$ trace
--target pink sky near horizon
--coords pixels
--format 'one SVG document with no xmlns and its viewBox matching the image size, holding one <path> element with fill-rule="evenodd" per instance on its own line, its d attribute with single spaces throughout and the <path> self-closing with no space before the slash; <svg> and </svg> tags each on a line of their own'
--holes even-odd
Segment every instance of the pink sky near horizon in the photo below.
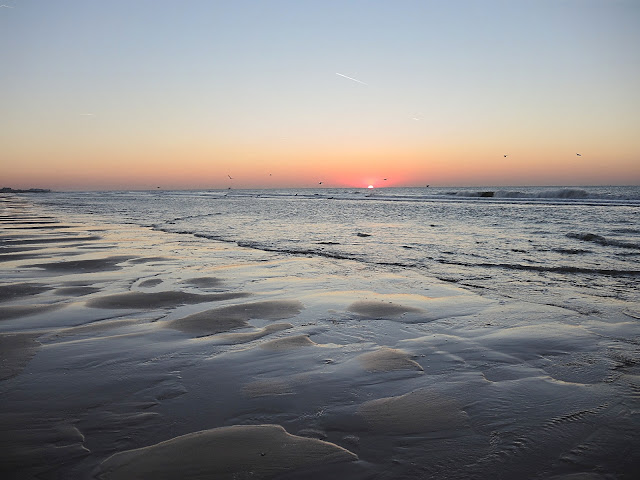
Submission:
<svg viewBox="0 0 640 480">
<path fill-rule="evenodd" d="M 245 0 L 210 2 L 196 0 L 184 5 L 166 1 L 101 2 L 16 0 L 0 12 L 0 62 L 6 67 L 0 75 L 0 186 L 63 190 L 238 188 L 496 185 L 640 185 L 640 28 L 640 5 L 629 1 L 472 2 L 401 1 L 305 2 L 274 0 L 263 4 Z"/>
</svg>

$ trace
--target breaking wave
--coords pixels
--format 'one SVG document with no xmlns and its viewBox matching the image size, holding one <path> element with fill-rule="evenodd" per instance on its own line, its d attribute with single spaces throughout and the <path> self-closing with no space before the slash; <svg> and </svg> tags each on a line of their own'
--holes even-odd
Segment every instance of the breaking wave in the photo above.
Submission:
<svg viewBox="0 0 640 480">
<path fill-rule="evenodd" d="M 582 241 L 589 242 L 605 246 L 614 246 L 623 248 L 636 249 L 640 249 L 640 244 L 633 243 L 614 239 L 609 239 L 605 237 L 598 235 L 590 233 L 567 233 L 565 237 L 576 239 Z"/>
</svg>

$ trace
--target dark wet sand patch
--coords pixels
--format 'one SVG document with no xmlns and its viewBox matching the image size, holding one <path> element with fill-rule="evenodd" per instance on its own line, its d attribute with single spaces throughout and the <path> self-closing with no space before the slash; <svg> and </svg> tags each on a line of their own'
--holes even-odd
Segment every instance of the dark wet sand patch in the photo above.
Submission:
<svg viewBox="0 0 640 480">
<path fill-rule="evenodd" d="M 269 396 L 273 396 L 290 395 L 294 393 L 290 385 L 284 381 L 279 379 L 271 379 L 267 380 L 259 380 L 246 384 L 243 388 L 243 393 L 248 397 L 253 398 Z"/>
<path fill-rule="evenodd" d="M 13 245 L 36 244 L 63 243 L 99 240 L 102 237 L 94 235 L 89 236 L 79 236 L 57 237 L 46 237 L 14 239 L 8 239 L 0 240 L 0 245 Z"/>
<path fill-rule="evenodd" d="M 288 433 L 280 425 L 256 425 L 223 427 L 192 433 L 147 447 L 114 454 L 100 465 L 98 479 L 125 479 L 146 478 L 151 471 L 155 479 L 201 478 L 232 479 L 254 478 L 258 479 L 271 478 L 277 475 L 316 465 L 320 467 L 327 464 L 356 461 L 358 456 L 334 444 L 315 439 L 295 436 Z"/>
<path fill-rule="evenodd" d="M 24 252 L 32 251 L 36 250 L 36 251 L 41 249 L 43 247 L 33 246 L 0 246 L 0 253 L 4 254 Z"/>
<path fill-rule="evenodd" d="M 69 327 L 46 334 L 39 338 L 40 342 L 45 345 L 62 341 L 71 336 L 78 336 L 93 335 L 108 331 L 127 327 L 145 322 L 150 322 L 157 319 L 138 319 L 140 318 L 131 319 L 127 318 L 123 319 L 110 319 L 94 321 L 94 322 L 73 327 Z"/>
<path fill-rule="evenodd" d="M 2 477 L 8 479 L 63 478 L 57 475 L 52 474 L 51 470 L 62 463 L 72 461 L 91 453 L 83 446 L 84 436 L 69 420 L 43 419 L 35 419 L 33 414 L 27 416 L 23 414 L 0 414 L 0 424 L 4 426 L 0 431 L 0 447 L 2 451 L 2 462 L 0 466 L 0 472 L 8 476 Z"/>
<path fill-rule="evenodd" d="M 406 306 L 389 302 L 364 300 L 355 302 L 350 305 L 347 310 L 354 313 L 370 318 L 380 318 L 398 316 L 407 313 L 420 313 L 423 311 L 417 308 Z"/>
<path fill-rule="evenodd" d="M 368 425 L 372 430 L 381 432 L 403 434 L 422 433 L 465 428 L 467 424 L 467 415 L 453 399 L 438 393 L 425 390 L 416 390 L 405 395 L 383 398 L 364 403 L 359 409 L 359 414 L 364 417 Z"/>
<path fill-rule="evenodd" d="M 251 294 L 245 292 L 229 293 L 203 294 L 199 294 L 177 291 L 164 291 L 162 292 L 130 292 L 110 295 L 93 299 L 87 302 L 87 306 L 94 308 L 103 308 L 146 309 L 170 307 L 186 304 L 194 304 L 215 301 L 220 301 L 246 297 Z"/>
<path fill-rule="evenodd" d="M 73 228 L 73 225 L 65 225 L 56 224 L 52 225 L 38 225 L 18 226 L 4 227 L 8 230 L 41 230 L 62 229 Z"/>
<path fill-rule="evenodd" d="M 23 370 L 34 355 L 37 348 L 40 344 L 36 339 L 40 334 L 29 334 L 19 333 L 17 334 L 4 334 L 0 335 L 0 380 L 5 380 L 18 375 Z"/>
<path fill-rule="evenodd" d="M 401 370 L 405 369 L 422 371 L 423 369 L 418 363 L 411 359 L 408 353 L 398 349 L 383 347 L 372 352 L 368 352 L 358 356 L 357 358 L 366 370 L 372 372 L 384 372 L 396 370 Z"/>
<path fill-rule="evenodd" d="M 225 334 L 220 336 L 221 342 L 219 343 L 230 344 L 238 344 L 245 343 L 259 339 L 276 332 L 293 328 L 293 325 L 286 323 L 278 323 L 269 325 L 251 332 L 233 333 Z"/>
<path fill-rule="evenodd" d="M 30 267 L 42 268 L 48 271 L 55 272 L 77 272 L 92 273 L 117 270 L 122 268 L 120 264 L 132 258 L 131 256 L 114 256 L 97 259 L 77 260 L 38 264 L 26 265 Z"/>
<path fill-rule="evenodd" d="M 222 279 L 213 277 L 199 277 L 197 278 L 193 278 L 185 280 L 181 283 L 188 285 L 201 288 L 215 287 L 220 285 L 223 281 Z"/>
<path fill-rule="evenodd" d="M 234 329 L 247 327 L 249 319 L 279 320 L 292 317 L 298 314 L 303 307 L 301 303 L 296 301 L 267 301 L 242 304 L 213 309 L 198 313 L 179 319 L 168 322 L 167 326 L 188 333 L 200 335 L 211 335 L 228 331 Z"/>
<path fill-rule="evenodd" d="M 290 336 L 269 341 L 262 344 L 261 348 L 269 350 L 279 351 L 288 350 L 304 347 L 318 345 L 310 339 L 308 335 L 297 335 L 295 336 Z"/>
<path fill-rule="evenodd" d="M 0 306 L 0 320 L 5 320 L 49 312 L 64 307 L 64 303 L 56 303 L 54 304 L 22 305 L 8 306 Z"/>
<path fill-rule="evenodd" d="M 20 219 L 16 219 L 0 218 L 3 223 L 14 225 L 34 225 L 55 224 L 59 224 L 59 221 L 48 219 L 50 220 L 41 219 L 43 220 L 37 219 L 26 220 Z"/>
<path fill-rule="evenodd" d="M 101 290 L 101 289 L 97 287 L 83 286 L 77 286 L 73 287 L 65 287 L 54 290 L 54 295 L 75 296 L 82 296 L 97 292 Z"/>
<path fill-rule="evenodd" d="M 32 296 L 49 290 L 52 288 L 43 284 L 33 283 L 14 283 L 16 284 L 0 285 L 0 302 L 4 302 L 28 296 Z"/>
<path fill-rule="evenodd" d="M 149 288 L 154 287 L 164 282 L 160 279 L 155 278 L 157 279 L 151 279 L 145 280 L 139 283 L 139 287 Z"/>
<path fill-rule="evenodd" d="M 41 258 L 44 256 L 40 253 L 34 252 L 36 253 L 24 253 L 4 254 L 0 254 L 0 262 L 7 262 L 25 260 L 29 260 Z"/>
</svg>

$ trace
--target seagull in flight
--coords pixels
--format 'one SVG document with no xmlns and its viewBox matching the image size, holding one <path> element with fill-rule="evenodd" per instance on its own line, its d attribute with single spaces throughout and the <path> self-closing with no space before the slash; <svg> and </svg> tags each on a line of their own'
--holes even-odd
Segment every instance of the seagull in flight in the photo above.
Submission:
<svg viewBox="0 0 640 480">
<path fill-rule="evenodd" d="M 229 175 L 227 175 L 229 179 L 234 179 Z"/>
<path fill-rule="evenodd" d="M 575 154 L 578 156 L 583 156 L 579 153 Z"/>
<path fill-rule="evenodd" d="M 359 80 L 336 72 L 337 73 L 335 74 L 340 76 L 351 80 L 364 85 L 369 85 Z"/>
<path fill-rule="evenodd" d="M 506 154 L 503 155 L 505 159 L 506 158 L 509 156 Z"/>
</svg>

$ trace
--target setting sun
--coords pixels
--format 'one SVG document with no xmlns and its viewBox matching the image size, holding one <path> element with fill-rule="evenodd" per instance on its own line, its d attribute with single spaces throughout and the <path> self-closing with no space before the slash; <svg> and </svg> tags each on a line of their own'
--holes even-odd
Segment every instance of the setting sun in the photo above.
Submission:
<svg viewBox="0 0 640 480">
<path fill-rule="evenodd" d="M 368 187 L 366 188 L 372 189 L 375 187 L 372 185 L 368 185 Z"/>
</svg>

